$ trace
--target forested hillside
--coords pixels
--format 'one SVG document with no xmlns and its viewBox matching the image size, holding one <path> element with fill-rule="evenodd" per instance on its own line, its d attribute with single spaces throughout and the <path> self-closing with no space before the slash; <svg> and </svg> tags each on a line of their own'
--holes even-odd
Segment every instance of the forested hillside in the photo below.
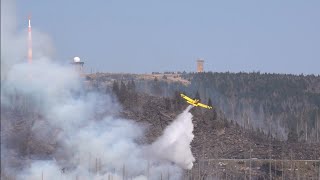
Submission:
<svg viewBox="0 0 320 180">
<path fill-rule="evenodd" d="M 7 95 L 1 105 L 1 145 L 6 148 L 1 155 L 6 168 L 2 169 L 1 178 L 10 177 L 14 178 L 16 173 L 11 173 L 10 168 L 19 170 L 30 165 L 33 160 L 42 159 L 46 160 L 53 159 L 58 162 L 69 162 L 68 153 L 61 150 L 64 145 L 62 135 L 73 131 L 65 130 L 51 123 L 63 112 L 73 112 L 70 103 L 80 105 L 80 110 L 67 117 L 66 122 L 80 123 L 88 110 L 92 109 L 92 119 L 88 119 L 88 122 L 100 122 L 105 115 L 112 115 L 117 119 L 129 119 L 135 121 L 145 129 L 145 136 L 136 140 L 140 144 L 149 144 L 161 136 L 164 130 L 188 105 L 180 96 L 181 91 L 190 96 L 199 98 L 205 103 L 212 104 L 214 109 L 193 108 L 189 111 L 193 114 L 194 138 L 191 144 L 192 152 L 196 160 L 194 168 L 185 174 L 201 176 L 211 175 L 218 172 L 222 178 L 227 174 L 245 179 L 251 169 L 254 177 L 259 178 L 272 176 L 299 177 L 299 173 L 313 177 L 318 176 L 318 160 L 320 156 L 319 145 L 319 77 L 250 73 L 234 73 L 166 74 L 141 75 L 127 74 L 106 74 L 102 73 L 88 75 L 84 81 L 86 89 L 72 90 L 69 97 L 76 99 L 84 98 L 85 103 L 78 104 L 76 100 L 69 103 L 64 99 L 68 96 L 60 97 L 63 104 L 56 107 L 61 107 L 64 111 L 47 115 L 43 115 L 44 110 L 53 109 L 43 106 L 44 100 L 30 95 L 15 91 Z M 245 159 L 253 157 L 257 162 L 248 170 L 248 164 L 239 159 Z M 72 171 L 75 165 L 62 163 L 61 171 Z M 99 100 L 98 105 L 91 108 L 86 108 L 92 98 Z M 238 159 L 232 163 L 221 164 L 222 159 Z M 219 159 L 219 167 L 217 163 L 213 167 L 205 162 Z M 107 132 L 111 129 L 103 127 L 100 132 Z M 299 170 L 294 175 L 291 170 L 294 167 Z M 100 100 L 108 100 L 110 103 L 101 103 Z M 279 164 L 283 159 L 284 169 Z M 113 106 L 117 111 L 112 111 Z M 79 116 L 79 112 L 85 114 Z M 88 154 L 89 160 L 92 154 Z M 96 94 L 100 96 L 91 96 Z"/>
<path fill-rule="evenodd" d="M 202 74 L 190 74 L 183 76 L 191 80 L 191 84 L 185 89 L 191 92 L 199 92 L 201 98 L 205 101 L 210 98 L 215 106 L 223 110 L 228 118 L 237 122 L 245 128 L 252 128 L 261 130 L 266 133 L 270 133 L 274 136 L 281 139 L 286 139 L 289 133 L 292 136 L 296 136 L 301 140 L 312 142 L 319 141 L 320 99 L 320 76 L 297 76 L 291 75 L 271 74 L 249 73 L 204 73 Z"/>
<path fill-rule="evenodd" d="M 229 121 L 234 121 L 244 128 L 259 131 L 282 140 L 315 142 L 319 142 L 320 116 L 320 76 L 308 75 L 266 74 L 256 73 L 197 73 L 161 74 L 157 73 L 152 76 L 141 75 L 103 74 L 94 77 L 88 76 L 91 82 L 97 86 L 104 88 L 105 85 L 110 87 L 115 80 L 119 83 L 133 81 L 138 91 L 160 96 L 172 97 L 178 93 L 183 92 L 193 97 L 200 97 L 202 102 L 212 104 L 217 110 L 222 110 Z"/>
</svg>

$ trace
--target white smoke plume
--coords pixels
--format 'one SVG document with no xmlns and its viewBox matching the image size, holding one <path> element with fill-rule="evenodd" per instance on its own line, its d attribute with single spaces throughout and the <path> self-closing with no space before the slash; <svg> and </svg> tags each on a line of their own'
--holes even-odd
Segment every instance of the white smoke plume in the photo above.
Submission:
<svg viewBox="0 0 320 180">
<path fill-rule="evenodd" d="M 24 20 L 26 24 L 25 29 L 21 30 L 17 30 L 17 24 L 16 13 L 15 0 L 1 0 L 1 80 L 5 79 L 8 71 L 14 64 L 23 62 L 27 60 L 27 50 L 28 46 L 27 39 L 27 31 L 28 33 L 27 24 L 28 26 L 27 16 Z M 51 39 L 48 35 L 43 33 L 36 28 L 32 27 L 33 40 L 32 45 L 34 58 L 39 59 L 52 56 L 54 51 Z"/>
<path fill-rule="evenodd" d="M 192 154 L 190 144 L 194 137 L 193 132 L 192 114 L 188 112 L 193 106 L 190 105 L 183 113 L 178 116 L 176 120 L 172 122 L 172 124 L 168 126 L 165 130 L 163 134 L 157 141 L 152 144 L 152 151 L 156 153 L 160 157 L 170 160 L 172 160 L 185 169 L 191 169 L 195 160 Z"/>
<path fill-rule="evenodd" d="M 6 14 L 1 16 L 1 23 L 5 22 L 1 27 L 1 38 L 1 70 L 5 78 L 1 78 L 1 108 L 5 115 L 1 116 L 1 136 L 2 140 L 1 147 L 1 162 L 2 172 L 13 176 L 18 179 L 78 179 L 106 179 L 110 177 L 117 179 L 131 178 L 136 180 L 153 179 L 170 176 L 170 179 L 182 179 L 183 169 L 191 169 L 195 160 L 191 152 L 190 145 L 193 138 L 193 132 L 192 116 L 189 112 L 191 106 L 179 115 L 165 130 L 162 136 L 152 144 L 143 144 L 138 140 L 143 139 L 145 127 L 138 124 L 134 120 L 120 119 L 115 117 L 121 108 L 110 95 L 87 91 L 84 86 L 83 81 L 72 68 L 58 64 L 51 60 L 46 50 L 51 47 L 45 35 L 34 35 L 43 45 L 42 49 L 34 59 L 32 64 L 28 64 L 24 54 L 28 53 L 25 48 L 14 48 L 15 46 L 22 47 L 28 44 L 21 38 L 14 25 L 15 17 L 9 9 L 14 7 L 13 1 L 3 0 L 1 10 L 6 8 Z M 30 146 L 30 138 L 35 142 L 35 146 L 43 146 L 43 151 L 37 150 L 23 149 Z M 20 131 L 12 132 L 17 124 L 24 127 Z"/>
</svg>

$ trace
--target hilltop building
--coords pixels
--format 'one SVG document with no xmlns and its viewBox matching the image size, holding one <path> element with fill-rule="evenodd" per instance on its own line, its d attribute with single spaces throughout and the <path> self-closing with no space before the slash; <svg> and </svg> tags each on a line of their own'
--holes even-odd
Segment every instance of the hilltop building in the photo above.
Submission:
<svg viewBox="0 0 320 180">
<path fill-rule="evenodd" d="M 84 71 L 83 66 L 84 66 L 84 62 L 81 61 L 79 57 L 74 57 L 73 62 L 70 63 L 73 65 L 77 72 L 79 72 L 80 75 L 84 75 Z"/>
<path fill-rule="evenodd" d="M 203 68 L 204 60 L 202 59 L 198 59 L 197 62 L 197 71 L 198 73 L 203 72 L 204 72 Z"/>
</svg>

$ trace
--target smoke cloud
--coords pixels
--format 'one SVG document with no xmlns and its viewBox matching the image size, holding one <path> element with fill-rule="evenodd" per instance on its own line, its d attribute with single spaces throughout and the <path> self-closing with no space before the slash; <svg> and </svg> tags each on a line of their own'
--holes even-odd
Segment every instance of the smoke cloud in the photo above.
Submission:
<svg viewBox="0 0 320 180">
<path fill-rule="evenodd" d="M 42 44 L 42 48 L 37 49 L 32 64 L 28 64 L 26 58 L 27 51 L 26 34 L 17 33 L 14 14 L 9 9 L 14 7 L 14 1 L 4 0 L 0 10 L 5 10 L 1 17 L 1 70 L 5 78 L 1 78 L 1 124 L 1 135 L 2 141 L 1 152 L 2 177 L 12 176 L 18 179 L 81 179 L 99 179 L 104 178 L 123 179 L 123 177 L 139 180 L 148 179 L 158 179 L 169 175 L 171 179 L 182 179 L 183 169 L 191 169 L 195 160 L 190 149 L 190 144 L 193 138 L 192 114 L 188 111 L 193 107 L 191 105 L 184 111 L 164 130 L 163 135 L 151 144 L 144 144 L 140 141 L 144 136 L 145 127 L 132 120 L 116 118 L 122 107 L 109 95 L 87 90 L 83 80 L 72 67 L 62 65 L 52 61 L 48 52 L 51 47 L 48 36 L 40 33 L 32 34 L 36 41 L 32 44 Z"/>
<path fill-rule="evenodd" d="M 195 160 L 192 154 L 190 144 L 194 137 L 193 132 L 192 114 L 188 112 L 193 106 L 190 105 L 183 113 L 179 115 L 175 121 L 164 130 L 164 134 L 155 142 L 152 144 L 153 152 L 160 157 L 170 160 L 172 160 L 185 169 L 191 169 Z"/>
<path fill-rule="evenodd" d="M 5 79 L 9 69 L 11 69 L 14 64 L 27 61 L 27 50 L 28 46 L 27 41 L 27 23 L 27 19 L 23 19 L 26 23 L 26 28 L 22 30 L 18 30 L 17 27 L 16 11 L 15 0 L 2 0 L 1 3 L 1 80 Z M 53 55 L 54 51 L 51 38 L 47 34 L 43 33 L 36 28 L 32 27 L 33 45 L 32 43 L 34 55 L 33 56 L 37 59 L 45 59 Z"/>
</svg>

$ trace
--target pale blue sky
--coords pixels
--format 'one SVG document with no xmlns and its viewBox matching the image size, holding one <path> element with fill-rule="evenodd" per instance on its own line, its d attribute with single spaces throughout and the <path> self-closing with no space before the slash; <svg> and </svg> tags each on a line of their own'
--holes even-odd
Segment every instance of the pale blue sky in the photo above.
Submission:
<svg viewBox="0 0 320 180">
<path fill-rule="evenodd" d="M 142 73 L 156 71 L 195 71 L 196 59 L 200 57 L 205 59 L 205 70 L 222 72 L 227 71 L 235 72 L 244 71 L 249 72 L 253 71 L 300 74 L 320 74 L 320 0 L 270 0 L 266 1 L 248 0 L 202 0 L 130 0 L 101 0 L 89 1 L 79 0 L 75 1 L 67 0 L 39 1 L 17 0 L 17 6 L 19 27 L 27 26 L 27 15 L 32 12 L 32 26 L 48 34 L 52 37 L 56 51 L 55 55 L 58 59 L 66 61 L 74 56 L 80 56 L 84 61 L 88 71 L 92 68 L 107 72 L 127 72 Z"/>
</svg>

